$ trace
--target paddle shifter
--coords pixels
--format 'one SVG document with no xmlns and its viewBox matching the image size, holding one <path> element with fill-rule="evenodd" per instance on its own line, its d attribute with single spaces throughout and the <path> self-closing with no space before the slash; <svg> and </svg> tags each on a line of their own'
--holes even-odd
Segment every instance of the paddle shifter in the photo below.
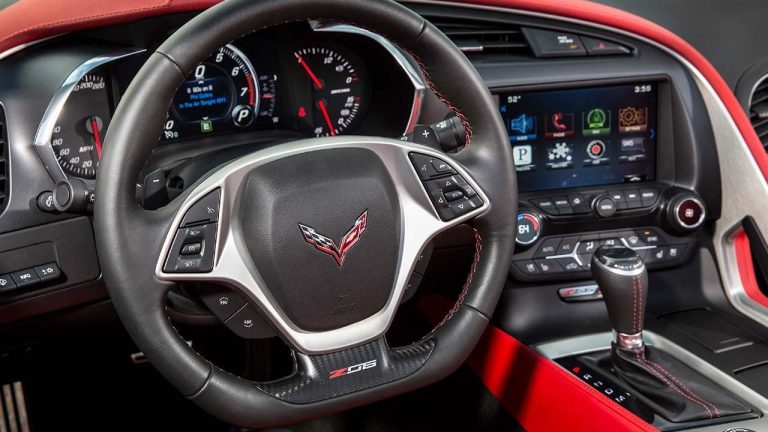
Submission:
<svg viewBox="0 0 768 432">
<path fill-rule="evenodd" d="M 591 269 L 594 278 L 598 284 L 603 295 L 607 308 L 610 322 L 616 335 L 616 342 L 620 347 L 636 349 L 644 346 L 642 335 L 646 301 L 648 280 L 646 268 L 640 256 L 632 249 L 622 246 L 602 246 L 593 254 Z"/>
</svg>

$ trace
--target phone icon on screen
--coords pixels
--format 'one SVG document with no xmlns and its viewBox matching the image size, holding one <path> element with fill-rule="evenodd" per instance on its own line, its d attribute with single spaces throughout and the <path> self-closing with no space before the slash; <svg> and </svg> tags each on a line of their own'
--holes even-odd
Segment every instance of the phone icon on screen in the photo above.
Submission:
<svg viewBox="0 0 768 432">
<path fill-rule="evenodd" d="M 572 113 L 557 112 L 547 116 L 547 121 L 545 127 L 545 137 L 549 139 L 568 137 L 572 136 L 574 133 L 574 114 Z"/>
</svg>

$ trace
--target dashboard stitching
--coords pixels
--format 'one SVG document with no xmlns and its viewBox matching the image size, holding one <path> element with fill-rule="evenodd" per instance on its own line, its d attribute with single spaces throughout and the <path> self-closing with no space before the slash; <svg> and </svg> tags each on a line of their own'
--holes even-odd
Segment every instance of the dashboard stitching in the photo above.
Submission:
<svg viewBox="0 0 768 432">
<path fill-rule="evenodd" d="M 10 34 L 1 39 L 0 40 L 0 44 L 9 40 L 18 35 L 31 31 L 57 25 L 75 23 L 85 22 L 96 19 L 103 18 L 130 13 L 149 11 L 161 9 L 169 7 L 175 0 L 167 0 L 159 5 L 148 7 L 137 8 L 121 10 L 105 13 L 92 15 L 70 19 L 49 22 L 28 27 Z"/>
</svg>

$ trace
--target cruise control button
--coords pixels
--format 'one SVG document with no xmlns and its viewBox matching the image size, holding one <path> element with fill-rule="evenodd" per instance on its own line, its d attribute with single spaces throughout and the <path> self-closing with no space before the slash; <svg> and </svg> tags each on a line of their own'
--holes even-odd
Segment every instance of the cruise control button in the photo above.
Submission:
<svg viewBox="0 0 768 432">
<path fill-rule="evenodd" d="M 549 238 L 543 241 L 537 252 L 533 258 L 541 258 L 556 255 L 561 239 L 562 238 Z"/>
<path fill-rule="evenodd" d="M 538 274 L 540 271 L 534 261 L 530 260 L 523 260 L 521 261 L 515 261 L 515 265 L 522 273 L 527 274 L 533 275 L 534 274 Z"/>
<path fill-rule="evenodd" d="M 437 171 L 435 169 L 432 164 L 432 158 L 428 156 L 416 153 L 410 153 L 409 156 L 413 165 L 421 180 L 428 180 L 433 177 L 437 175 Z"/>
<path fill-rule="evenodd" d="M 198 242 L 194 243 L 188 244 L 186 244 L 182 247 L 181 254 L 182 255 L 196 255 L 200 253 L 202 249 L 202 243 Z"/>
<path fill-rule="evenodd" d="M 574 252 L 579 239 L 578 235 L 573 237 L 565 237 L 561 242 L 557 250 L 556 255 L 568 255 Z"/>
<path fill-rule="evenodd" d="M 7 274 L 3 274 L 5 275 L 0 275 L 0 292 L 3 291 L 10 290 L 17 287 L 11 276 Z"/>
<path fill-rule="evenodd" d="M 35 273 L 37 274 L 41 281 L 48 281 L 57 279 L 62 275 L 61 271 L 56 263 L 48 263 L 50 264 L 41 265 L 34 268 Z"/>
<path fill-rule="evenodd" d="M 32 285 L 36 283 L 40 282 L 40 278 L 32 268 L 27 269 L 11 273 L 11 277 L 17 286 L 18 287 L 22 287 Z"/>
<path fill-rule="evenodd" d="M 181 226 L 184 227 L 197 224 L 213 222 L 217 222 L 219 217 L 220 189 L 216 189 L 197 201 L 186 213 L 182 221 Z"/>
<path fill-rule="evenodd" d="M 450 165 L 443 161 L 435 158 L 431 160 L 431 164 L 435 171 L 439 174 L 450 174 L 455 172 Z"/>
</svg>

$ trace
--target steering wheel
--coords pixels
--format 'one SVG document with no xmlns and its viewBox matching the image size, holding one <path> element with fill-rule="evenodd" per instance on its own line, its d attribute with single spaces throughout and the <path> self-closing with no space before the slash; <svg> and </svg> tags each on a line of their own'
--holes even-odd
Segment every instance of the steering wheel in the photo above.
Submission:
<svg viewBox="0 0 768 432">
<path fill-rule="evenodd" d="M 115 307 L 129 334 L 157 369 L 185 396 L 225 422 L 251 428 L 286 424 L 394 396 L 444 378 L 461 365 L 479 339 L 497 303 L 507 275 L 515 238 L 517 190 L 509 140 L 495 101 L 469 61 L 446 36 L 417 14 L 389 0 L 230 0 L 206 10 L 178 30 L 150 56 L 123 96 L 109 128 L 97 177 L 99 195 L 95 205 L 95 232 L 104 278 Z M 309 20 L 340 22 L 362 27 L 386 37 L 414 58 L 433 91 L 465 124 L 467 145 L 453 157 L 410 142 L 367 136 L 340 136 L 296 141 L 260 150 L 218 167 L 165 207 L 151 211 L 140 208 L 135 199 L 135 179 L 156 145 L 175 92 L 195 66 L 220 47 L 248 33 L 271 26 Z M 253 382 L 226 372 L 200 356 L 180 338 L 166 314 L 167 291 L 183 281 L 215 281 L 239 291 L 264 315 L 293 350 L 295 362 L 293 374 L 273 382 Z M 438 234 L 463 222 L 475 227 L 476 251 L 470 274 L 455 306 L 431 333 L 407 346 L 390 347 L 385 338 L 422 248 Z M 194 244 L 193 255 L 181 254 L 182 247 Z M 453 201 L 446 201 L 444 192 L 455 192 Z"/>
</svg>

